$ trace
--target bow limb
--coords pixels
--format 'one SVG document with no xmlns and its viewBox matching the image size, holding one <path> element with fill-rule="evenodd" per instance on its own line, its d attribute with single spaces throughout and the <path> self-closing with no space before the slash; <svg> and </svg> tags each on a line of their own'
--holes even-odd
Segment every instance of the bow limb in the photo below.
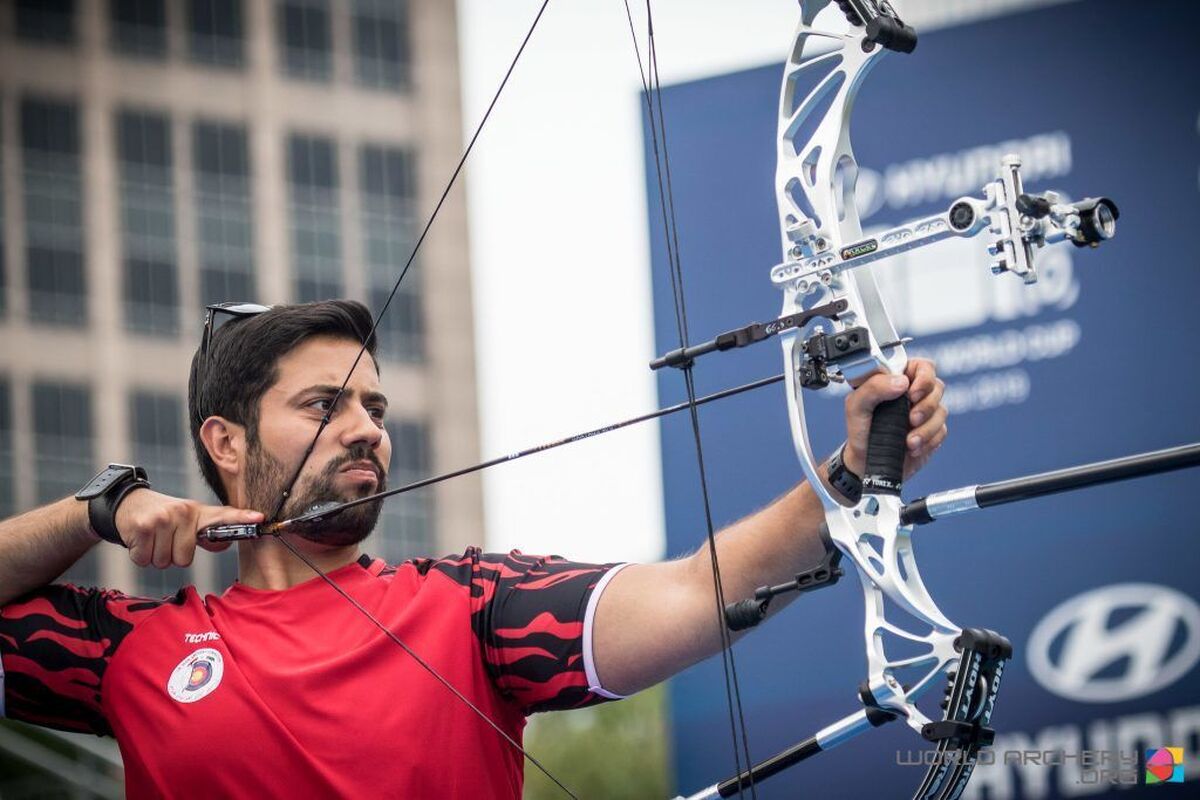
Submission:
<svg viewBox="0 0 1200 800">
<path fill-rule="evenodd" d="M 845 507 L 827 489 L 809 436 L 803 390 L 859 376 L 878 368 L 900 375 L 908 362 L 906 353 L 869 269 L 819 271 L 798 276 L 791 266 L 801 259 L 827 259 L 831 265 L 863 236 L 854 193 L 858 169 L 850 138 L 850 118 L 861 83 L 888 50 L 869 41 L 866 28 L 852 24 L 839 31 L 828 28 L 837 10 L 827 2 L 802 2 L 801 20 L 784 73 L 779 108 L 776 185 L 784 260 L 771 277 L 784 294 L 783 315 L 803 312 L 841 299 L 848 309 L 807 329 L 790 333 L 782 341 L 793 442 L 805 474 L 822 501 L 831 540 L 857 567 L 866 606 L 865 641 L 868 659 L 868 687 L 876 705 L 904 716 L 918 730 L 931 720 L 914 705 L 915 696 L 933 684 L 933 678 L 957 659 L 953 643 L 961 629 L 943 614 L 924 585 L 913 554 L 909 529 L 901 527 L 899 490 L 908 426 L 907 398 L 880 407 L 873 422 L 863 497 L 854 507 Z M 916 657 L 889 658 L 889 642 L 898 639 L 921 651 Z M 894 672 L 920 672 L 907 691 Z M 842 342 L 845 355 L 827 352 Z M 827 367 L 836 361 L 836 373 Z"/>
</svg>

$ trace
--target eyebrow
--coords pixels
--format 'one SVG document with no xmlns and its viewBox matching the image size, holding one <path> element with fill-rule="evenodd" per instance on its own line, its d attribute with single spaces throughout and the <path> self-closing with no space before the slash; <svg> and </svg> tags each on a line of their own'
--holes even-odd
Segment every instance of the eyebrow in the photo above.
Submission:
<svg viewBox="0 0 1200 800">
<path fill-rule="evenodd" d="M 341 387 L 333 384 L 316 384 L 304 388 L 296 392 L 293 396 L 293 400 L 297 400 L 307 394 L 316 394 L 336 396 Z M 362 400 L 363 404 L 376 403 L 388 408 L 388 399 L 384 393 L 377 391 L 370 391 L 362 394 Z M 344 395 L 353 396 L 356 392 L 352 388 L 347 388 Z"/>
</svg>

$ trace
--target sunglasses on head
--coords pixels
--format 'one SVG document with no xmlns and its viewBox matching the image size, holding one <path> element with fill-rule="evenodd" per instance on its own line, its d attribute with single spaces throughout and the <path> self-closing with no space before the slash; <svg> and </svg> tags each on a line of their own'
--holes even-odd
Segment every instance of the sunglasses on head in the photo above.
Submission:
<svg viewBox="0 0 1200 800">
<path fill-rule="evenodd" d="M 229 315 L 234 321 L 250 317 L 268 311 L 271 307 L 248 302 L 228 301 L 205 306 L 206 312 L 204 323 L 204 327 L 200 351 L 200 359 L 197 372 L 197 387 L 203 387 L 203 379 L 207 366 L 210 345 L 214 333 L 218 325 L 216 321 L 217 316 L 221 314 Z M 205 415 L 197 409 L 197 414 L 202 425 Z"/>
</svg>

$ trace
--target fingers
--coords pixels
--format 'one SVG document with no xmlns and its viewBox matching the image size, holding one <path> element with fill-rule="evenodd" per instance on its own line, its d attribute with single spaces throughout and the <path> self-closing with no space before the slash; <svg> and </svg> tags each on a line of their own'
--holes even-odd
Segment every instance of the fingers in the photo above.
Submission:
<svg viewBox="0 0 1200 800">
<path fill-rule="evenodd" d="M 177 533 L 177 528 L 169 531 L 158 531 L 154 537 L 153 552 L 151 563 L 158 569 L 164 569 L 172 565 L 172 559 L 173 541 Z"/>
<path fill-rule="evenodd" d="M 190 566 L 193 560 L 198 541 L 195 535 L 189 535 L 186 529 L 177 529 L 176 534 L 173 539 L 171 554 L 171 561 L 175 566 L 184 567 Z"/>
<path fill-rule="evenodd" d="M 914 455 L 922 452 L 936 440 L 940 444 L 938 437 L 944 438 L 948 413 L 946 407 L 938 405 L 932 412 L 932 416 L 924 424 L 911 429 L 907 439 L 907 444 L 909 449 Z"/>
<path fill-rule="evenodd" d="M 906 363 L 905 374 L 910 379 L 909 395 L 910 401 L 914 406 L 929 395 L 939 383 L 933 362 L 927 359 L 915 358 Z"/>
<path fill-rule="evenodd" d="M 131 560 L 139 567 L 144 567 L 150 564 L 153 553 L 153 537 L 147 536 L 137 536 L 133 538 L 126 538 L 127 543 Z"/>
<path fill-rule="evenodd" d="M 932 423 L 940 411 L 943 423 L 946 417 L 946 409 L 942 404 L 945 386 L 944 382 L 935 378 L 933 382 L 933 387 L 919 402 L 915 402 L 910 409 L 909 420 L 911 430 L 909 435 L 919 435 L 927 441 L 936 428 Z"/>
<path fill-rule="evenodd" d="M 909 361 L 902 375 L 894 376 L 878 371 L 853 382 L 857 388 L 846 397 L 847 440 L 843 455 L 847 468 L 859 475 L 865 466 L 865 456 L 874 411 L 882 403 L 906 394 L 910 402 L 909 425 L 905 471 L 908 478 L 922 466 L 945 439 L 948 433 L 946 422 L 949 412 L 942 403 L 945 392 L 945 383 L 937 377 L 932 361 L 917 358 Z"/>
<path fill-rule="evenodd" d="M 884 373 L 873 373 L 846 397 L 846 410 L 848 418 L 869 421 L 876 407 L 883 402 L 900 397 L 909 387 L 909 377 L 901 375 L 891 375 Z"/>
<path fill-rule="evenodd" d="M 240 523 L 254 524 L 264 521 L 261 512 L 222 506 L 205 506 L 190 500 L 178 499 L 144 489 L 131 492 L 119 507 L 117 521 L 121 536 L 128 546 L 131 560 L 140 567 L 152 566 L 163 569 L 173 566 L 187 567 L 193 562 L 200 530 L 214 525 Z M 230 542 L 218 543 L 205 543 L 205 549 L 216 552 L 228 549 Z"/>
</svg>

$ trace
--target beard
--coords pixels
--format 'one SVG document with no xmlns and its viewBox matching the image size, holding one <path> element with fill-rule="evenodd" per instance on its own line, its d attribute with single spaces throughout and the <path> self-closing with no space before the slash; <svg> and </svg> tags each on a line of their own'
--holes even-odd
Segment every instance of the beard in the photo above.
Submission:
<svg viewBox="0 0 1200 800">
<path fill-rule="evenodd" d="M 280 520 L 301 516 L 317 504 L 345 502 L 387 490 L 385 472 L 375 453 L 365 445 L 358 444 L 350 448 L 345 455 L 334 459 L 316 476 L 298 482 L 280 513 Z M 309 541 L 327 546 L 338 547 L 358 544 L 369 535 L 377 523 L 383 504 L 383 499 L 346 509 L 319 521 L 295 526 L 296 534 Z M 264 511 L 273 510 L 283 492 L 294 468 L 288 470 L 283 463 L 261 447 L 258 436 L 249 439 L 245 483 L 248 507 Z M 337 474 L 342 467 L 354 461 L 368 461 L 376 467 L 379 480 L 375 486 L 363 485 L 350 490 L 340 490 L 334 485 Z"/>
</svg>

